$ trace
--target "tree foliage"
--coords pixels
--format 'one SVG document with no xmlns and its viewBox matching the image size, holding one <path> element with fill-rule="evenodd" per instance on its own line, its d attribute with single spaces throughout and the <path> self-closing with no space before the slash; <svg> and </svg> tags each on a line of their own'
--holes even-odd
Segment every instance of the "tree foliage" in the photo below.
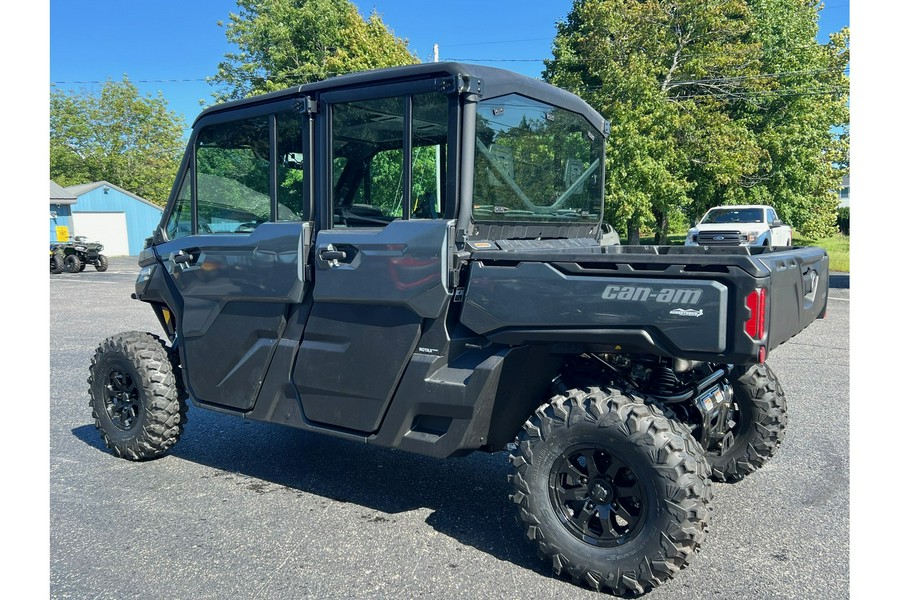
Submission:
<svg viewBox="0 0 900 600">
<path fill-rule="evenodd" d="M 160 205 L 166 201 L 180 161 L 184 146 L 183 135 L 186 124 L 181 116 L 169 110 L 167 101 L 160 95 L 143 97 L 135 85 L 125 78 L 120 82 L 106 81 L 99 94 L 52 89 L 50 101 L 50 178 L 64 186 L 105 180 Z"/>
<path fill-rule="evenodd" d="M 672 219 L 694 218 L 713 205 L 758 202 L 773 203 L 784 218 L 809 235 L 821 234 L 834 220 L 836 195 L 846 158 L 846 139 L 833 132 L 846 127 L 848 82 L 843 70 L 848 60 L 846 31 L 837 35 L 827 47 L 815 43 L 817 6 L 805 0 L 576 0 L 566 20 L 558 24 L 553 59 L 546 63 L 545 78 L 584 97 L 612 122 L 612 133 L 608 151 L 608 219 L 628 230 L 633 243 L 640 228 L 652 228 L 662 242 Z"/>
<path fill-rule="evenodd" d="M 289 86 L 323 79 L 333 75 L 384 67 L 413 64 L 419 61 L 407 50 L 407 41 L 396 38 L 374 11 L 366 21 L 349 0 L 237 0 L 240 12 L 230 14 L 225 33 L 227 40 L 239 48 L 237 52 L 228 53 L 219 65 L 217 74 L 209 81 L 223 88 L 213 94 L 218 101 L 236 99 L 282 89 Z"/>
</svg>

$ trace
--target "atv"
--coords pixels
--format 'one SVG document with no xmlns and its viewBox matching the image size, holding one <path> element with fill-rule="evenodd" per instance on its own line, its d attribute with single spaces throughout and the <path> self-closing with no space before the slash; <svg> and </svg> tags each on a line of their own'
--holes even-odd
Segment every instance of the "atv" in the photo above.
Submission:
<svg viewBox="0 0 900 600">
<path fill-rule="evenodd" d="M 84 236 L 76 236 L 74 242 L 56 242 L 50 244 L 50 256 L 51 260 L 50 271 L 55 274 L 64 272 L 77 273 L 84 271 L 88 264 L 93 265 L 98 272 L 105 272 L 108 268 L 108 258 L 101 253 L 104 248 L 101 243 L 90 241 Z"/>
</svg>

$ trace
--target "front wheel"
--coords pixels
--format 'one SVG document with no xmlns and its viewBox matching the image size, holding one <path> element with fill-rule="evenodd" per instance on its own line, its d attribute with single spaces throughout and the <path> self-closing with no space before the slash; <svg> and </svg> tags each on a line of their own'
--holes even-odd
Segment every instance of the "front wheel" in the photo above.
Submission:
<svg viewBox="0 0 900 600">
<path fill-rule="evenodd" d="M 186 421 L 187 405 L 179 388 L 179 375 L 174 353 L 156 335 L 140 332 L 126 332 L 109 337 L 100 344 L 92 358 L 88 380 L 92 416 L 106 446 L 118 456 L 131 460 L 142 460 L 157 457 L 169 450 L 179 439 Z"/>
<path fill-rule="evenodd" d="M 542 556 L 550 561 L 557 576 L 564 573 L 597 589 L 619 594 L 640 594 L 674 576 L 688 562 L 707 534 L 712 493 L 708 468 L 703 451 L 683 425 L 664 417 L 661 411 L 615 389 L 588 388 L 555 396 L 532 416 L 517 437 L 516 448 L 510 459 L 515 469 L 511 499 L 518 507 L 517 517 Z"/>
<path fill-rule="evenodd" d="M 83 266 L 82 260 L 76 254 L 70 254 L 64 257 L 64 265 L 66 270 L 70 273 L 78 273 L 82 270 Z"/>
<path fill-rule="evenodd" d="M 733 424 L 726 440 L 706 454 L 711 467 L 713 478 L 719 481 L 728 482 L 738 481 L 759 468 L 778 451 L 784 437 L 787 420 L 787 404 L 784 392 L 775 374 L 766 363 L 736 367 L 729 376 L 729 382 L 733 387 L 734 394 L 729 419 Z"/>
<path fill-rule="evenodd" d="M 104 255 L 100 254 L 95 264 L 95 269 L 99 272 L 105 272 L 108 268 L 109 263 L 108 258 Z"/>
</svg>

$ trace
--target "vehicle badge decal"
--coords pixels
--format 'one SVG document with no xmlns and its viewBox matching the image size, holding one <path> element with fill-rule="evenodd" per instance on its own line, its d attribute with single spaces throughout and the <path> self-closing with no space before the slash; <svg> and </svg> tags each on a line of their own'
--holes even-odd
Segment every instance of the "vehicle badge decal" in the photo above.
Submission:
<svg viewBox="0 0 900 600">
<path fill-rule="evenodd" d="M 670 311 L 669 314 L 674 315 L 680 316 L 699 317 L 703 315 L 703 309 L 691 309 L 677 308 Z"/>
</svg>

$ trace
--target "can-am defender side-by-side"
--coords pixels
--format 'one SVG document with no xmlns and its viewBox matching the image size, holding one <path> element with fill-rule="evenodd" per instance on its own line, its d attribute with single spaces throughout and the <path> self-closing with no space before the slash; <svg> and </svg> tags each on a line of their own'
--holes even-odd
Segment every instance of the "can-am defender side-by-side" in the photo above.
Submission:
<svg viewBox="0 0 900 600">
<path fill-rule="evenodd" d="M 198 118 L 160 225 L 142 253 L 134 297 L 153 308 L 167 339 L 139 331 L 114 335 L 101 343 L 89 367 L 92 414 L 106 444 L 115 454 L 134 461 L 156 457 L 173 447 L 183 430 L 188 405 L 435 457 L 512 449 L 511 498 L 526 534 L 558 574 L 616 594 L 641 593 L 672 577 L 687 564 L 707 534 L 712 481 L 738 481 L 772 456 L 783 439 L 786 420 L 785 392 L 765 362 L 767 354 L 825 313 L 829 257 L 819 248 L 616 246 L 601 243 L 607 121 L 578 97 L 542 82 L 497 69 L 453 63 L 436 63 L 353 74 L 208 108 Z"/>
</svg>

